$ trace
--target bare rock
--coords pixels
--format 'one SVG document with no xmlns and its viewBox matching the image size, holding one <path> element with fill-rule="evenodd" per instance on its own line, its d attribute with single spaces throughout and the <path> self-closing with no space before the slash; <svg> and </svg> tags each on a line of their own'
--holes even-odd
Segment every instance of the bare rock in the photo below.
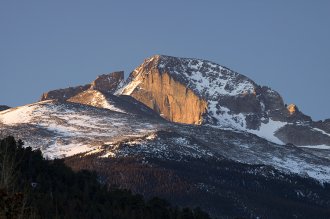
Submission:
<svg viewBox="0 0 330 219">
<path fill-rule="evenodd" d="M 117 89 L 119 85 L 123 82 L 124 78 L 124 72 L 122 71 L 117 71 L 119 72 L 115 72 L 108 74 L 104 74 L 97 77 L 91 84 L 91 89 L 98 90 L 105 93 L 109 93 L 113 94 Z"/>
</svg>

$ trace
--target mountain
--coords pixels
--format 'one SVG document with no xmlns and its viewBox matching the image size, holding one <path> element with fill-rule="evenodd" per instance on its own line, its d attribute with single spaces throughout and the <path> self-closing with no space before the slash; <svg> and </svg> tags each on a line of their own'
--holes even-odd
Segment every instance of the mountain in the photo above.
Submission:
<svg viewBox="0 0 330 219">
<path fill-rule="evenodd" d="M 97 172 L 102 182 L 110 186 L 129 189 L 148 197 L 156 195 L 169 200 L 175 205 L 195 207 L 199 206 L 215 217 L 234 217 L 239 216 L 250 217 L 287 218 L 298 216 L 307 218 L 318 214 L 320 218 L 329 216 L 330 198 L 330 120 L 314 121 L 308 116 L 302 113 L 294 104 L 286 105 L 280 95 L 270 88 L 258 85 L 250 79 L 227 68 L 206 60 L 157 55 L 147 59 L 131 73 L 125 82 L 123 72 L 116 72 L 100 76 L 88 85 L 51 91 L 44 94 L 40 102 L 10 109 L 0 112 L 0 137 L 11 135 L 23 140 L 27 146 L 39 149 L 49 158 L 64 158 L 66 163 L 75 170 L 88 169 Z"/>
<path fill-rule="evenodd" d="M 330 137 L 325 130 L 318 128 L 309 116 L 304 115 L 294 104 L 286 105 L 280 95 L 275 91 L 267 87 L 258 85 L 250 79 L 227 68 L 206 60 L 174 57 L 157 55 L 148 59 L 131 73 L 125 85 L 116 93 L 126 95 L 130 95 L 148 106 L 170 121 L 189 124 L 210 125 L 222 128 L 229 128 L 246 131 L 280 144 L 289 143 L 301 146 L 320 145 L 330 145 Z"/>
</svg>

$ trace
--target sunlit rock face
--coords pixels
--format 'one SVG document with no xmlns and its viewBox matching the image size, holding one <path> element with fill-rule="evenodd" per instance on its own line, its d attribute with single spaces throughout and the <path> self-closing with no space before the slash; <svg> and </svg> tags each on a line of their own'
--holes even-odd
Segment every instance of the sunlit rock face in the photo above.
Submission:
<svg viewBox="0 0 330 219">
<path fill-rule="evenodd" d="M 118 87 L 118 86 L 124 79 L 124 72 L 122 71 L 117 71 L 119 72 L 115 72 L 108 74 L 104 74 L 97 77 L 91 84 L 91 89 L 98 90 L 105 93 L 114 93 Z"/>
<path fill-rule="evenodd" d="M 149 69 L 148 66 L 142 66 L 132 73 L 131 78 L 141 80 L 137 86 L 133 88 L 129 86 L 123 90 L 123 94 L 128 94 L 157 112 L 163 117 L 170 121 L 191 124 L 201 124 L 203 115 L 206 111 L 207 105 L 206 101 L 201 98 L 181 83 L 177 81 L 166 72 L 162 73 L 157 69 L 157 67 Z"/>
</svg>

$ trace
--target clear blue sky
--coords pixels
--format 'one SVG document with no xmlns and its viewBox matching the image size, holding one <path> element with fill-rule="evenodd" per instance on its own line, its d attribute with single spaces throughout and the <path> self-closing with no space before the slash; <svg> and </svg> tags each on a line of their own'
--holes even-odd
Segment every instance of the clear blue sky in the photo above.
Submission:
<svg viewBox="0 0 330 219">
<path fill-rule="evenodd" d="M 286 103 L 296 103 L 301 110 L 315 119 L 330 118 L 330 1 L 277 0 L 269 1 L 260 0 L 194 1 L 172 0 L 107 1 L 75 0 L 28 0 L 1 0 L 0 8 L 0 103 L 12 106 L 22 105 L 36 101 L 44 91 L 87 83 L 94 79 L 97 75 L 117 70 L 125 70 L 127 74 L 142 62 L 145 58 L 155 54 L 164 54 L 173 56 L 203 58 L 221 64 L 249 77 L 260 84 L 269 86 L 281 93 Z"/>
</svg>

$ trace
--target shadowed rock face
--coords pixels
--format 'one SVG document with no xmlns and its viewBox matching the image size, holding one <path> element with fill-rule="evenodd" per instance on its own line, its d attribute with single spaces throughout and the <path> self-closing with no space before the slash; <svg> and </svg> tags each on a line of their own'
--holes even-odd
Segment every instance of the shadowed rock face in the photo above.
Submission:
<svg viewBox="0 0 330 219">
<path fill-rule="evenodd" d="M 10 108 L 9 106 L 4 105 L 0 105 L 0 111 L 6 110 Z"/>
<path fill-rule="evenodd" d="M 55 99 L 60 101 L 64 101 L 78 94 L 79 93 L 84 91 L 90 88 L 90 87 L 89 83 L 88 85 L 73 87 L 65 88 L 63 89 L 53 90 L 42 94 L 40 101 Z"/>
<path fill-rule="evenodd" d="M 313 127 L 309 126 L 308 126 L 287 125 L 277 131 L 276 136 L 278 136 L 284 142 L 292 143 L 292 144 L 301 146 L 318 145 L 330 145 L 330 137 L 327 135 L 315 130 L 313 130 Z"/>
<path fill-rule="evenodd" d="M 53 90 L 42 94 L 41 101 L 54 99 L 62 101 L 65 101 L 89 89 L 97 90 L 101 91 L 105 93 L 114 93 L 120 84 L 124 79 L 124 74 L 123 70 L 118 72 L 114 72 L 109 74 L 105 74 L 97 77 L 96 81 L 95 79 L 91 84 L 88 84 L 83 86 L 71 87 L 63 89 Z"/>
<path fill-rule="evenodd" d="M 318 121 L 314 123 L 316 127 L 326 131 L 326 132 L 330 133 L 330 119 L 327 119 L 323 121 Z"/>
</svg>

